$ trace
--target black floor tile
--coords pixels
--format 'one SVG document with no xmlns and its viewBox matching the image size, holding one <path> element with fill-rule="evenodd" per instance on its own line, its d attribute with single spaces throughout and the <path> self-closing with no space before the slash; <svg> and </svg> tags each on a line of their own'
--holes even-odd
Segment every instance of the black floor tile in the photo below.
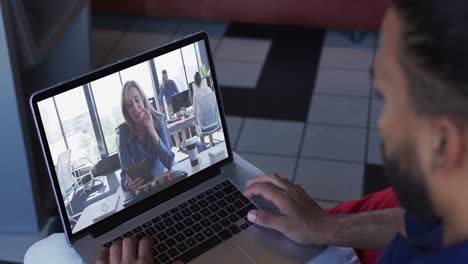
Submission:
<svg viewBox="0 0 468 264">
<path fill-rule="evenodd" d="M 231 87 L 222 87 L 223 100 L 227 114 L 232 115 L 262 118 L 298 121 L 306 121 L 315 82 L 324 36 L 324 30 L 320 29 L 286 26 L 231 24 L 228 29 L 226 35 L 230 37 L 263 38 L 272 39 L 272 45 L 261 74 L 256 89 L 250 89 Z"/>
</svg>

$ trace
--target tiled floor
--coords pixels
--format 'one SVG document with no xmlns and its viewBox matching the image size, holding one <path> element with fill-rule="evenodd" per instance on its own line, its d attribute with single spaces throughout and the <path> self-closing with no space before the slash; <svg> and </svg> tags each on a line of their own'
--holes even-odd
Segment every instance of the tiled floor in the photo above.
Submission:
<svg viewBox="0 0 468 264">
<path fill-rule="evenodd" d="M 233 102 L 225 102 L 228 113 L 227 122 L 231 142 L 235 150 L 265 172 L 275 172 L 300 184 L 324 207 L 331 207 L 342 201 L 362 197 L 364 172 L 368 163 L 381 164 L 379 145 L 380 141 L 376 124 L 381 105 L 380 100 L 372 94 L 369 71 L 375 55 L 377 34 L 367 34 L 362 42 L 356 43 L 350 41 L 348 32 L 327 30 L 324 38 L 321 30 L 292 28 L 281 28 L 273 35 L 268 27 L 255 36 L 255 29 L 244 30 L 239 26 L 233 27 L 227 23 L 169 19 L 140 18 L 95 17 L 93 21 L 94 28 L 92 33 L 93 59 L 96 66 L 101 66 L 138 53 L 180 37 L 199 31 L 206 31 L 209 35 L 222 93 L 231 97 L 237 93 L 248 99 L 255 96 L 258 103 L 262 100 L 268 101 L 274 106 L 267 109 L 255 104 L 251 110 L 235 111 Z M 317 42 L 306 43 L 296 36 L 301 32 L 313 35 Z M 295 54 L 295 47 L 303 53 L 308 62 L 300 61 L 301 53 Z M 293 95 L 286 103 L 291 103 L 291 107 L 283 103 L 288 93 Z M 282 34 L 289 37 L 289 42 L 277 38 Z M 283 85 L 284 78 L 291 85 Z M 277 94 L 282 101 L 275 101 Z M 300 101 L 294 98 L 306 98 Z M 268 114 L 260 114 L 265 110 Z"/>
</svg>

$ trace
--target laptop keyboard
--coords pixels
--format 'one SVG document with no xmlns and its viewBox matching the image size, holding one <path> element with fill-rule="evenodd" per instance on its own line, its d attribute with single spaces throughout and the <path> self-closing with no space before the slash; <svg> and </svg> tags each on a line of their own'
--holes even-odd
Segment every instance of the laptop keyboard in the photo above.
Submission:
<svg viewBox="0 0 468 264">
<path fill-rule="evenodd" d="M 176 260 L 186 263 L 226 240 L 227 240 L 252 225 L 246 218 L 248 211 L 256 208 L 249 199 L 245 198 L 239 190 L 228 179 L 212 188 L 191 198 L 168 211 L 143 224 L 103 245 L 105 247 L 110 247 L 113 241 L 122 240 L 127 237 L 134 236 L 139 239 L 149 236 L 153 238 L 154 242 L 153 248 L 154 258 L 154 263 L 171 263 Z"/>
</svg>

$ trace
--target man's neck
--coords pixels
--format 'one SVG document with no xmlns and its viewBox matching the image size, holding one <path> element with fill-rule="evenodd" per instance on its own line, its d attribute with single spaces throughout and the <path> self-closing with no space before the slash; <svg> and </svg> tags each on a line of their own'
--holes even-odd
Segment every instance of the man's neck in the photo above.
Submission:
<svg viewBox="0 0 468 264">
<path fill-rule="evenodd" d="M 449 213 L 446 213 L 443 222 L 443 230 L 444 228 L 443 237 L 443 245 L 446 247 L 451 246 L 464 241 L 468 240 L 468 211 L 465 205 Z M 459 202 L 458 204 L 460 205 L 464 204 Z"/>
</svg>

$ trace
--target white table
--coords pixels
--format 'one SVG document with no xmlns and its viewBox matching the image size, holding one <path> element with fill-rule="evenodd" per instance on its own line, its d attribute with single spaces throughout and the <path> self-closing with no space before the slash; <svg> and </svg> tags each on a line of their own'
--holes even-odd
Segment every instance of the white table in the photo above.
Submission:
<svg viewBox="0 0 468 264">
<path fill-rule="evenodd" d="M 188 117 L 183 117 L 181 120 L 168 124 L 167 125 L 168 134 L 171 135 L 176 133 L 184 129 L 189 128 L 194 125 L 196 125 L 196 118 L 194 114 L 193 114 Z"/>
<path fill-rule="evenodd" d="M 111 201 L 115 195 L 119 196 L 116 212 L 120 211 L 124 209 L 123 203 L 128 192 L 123 191 L 121 187 L 119 187 L 115 194 L 105 198 L 90 205 L 85 208 L 72 231 L 75 233 L 94 223 L 93 219 L 100 213 L 102 204 Z M 198 154 L 199 160 L 198 164 L 192 167 L 189 159 L 184 160 L 178 163 L 173 166 L 172 170 L 181 170 L 186 171 L 189 176 L 190 176 L 214 164 L 210 161 L 208 152 L 215 151 L 224 150 L 225 158 L 227 155 L 227 151 L 225 141 L 219 144 Z M 147 184 L 149 185 L 165 176 L 167 172 L 162 175 L 156 176 L 154 181 Z M 159 191 L 159 190 L 153 187 L 154 189 L 150 195 L 155 193 Z M 120 175 L 120 170 L 116 170 L 116 175 Z M 147 197 L 147 194 L 144 195 Z"/>
</svg>

